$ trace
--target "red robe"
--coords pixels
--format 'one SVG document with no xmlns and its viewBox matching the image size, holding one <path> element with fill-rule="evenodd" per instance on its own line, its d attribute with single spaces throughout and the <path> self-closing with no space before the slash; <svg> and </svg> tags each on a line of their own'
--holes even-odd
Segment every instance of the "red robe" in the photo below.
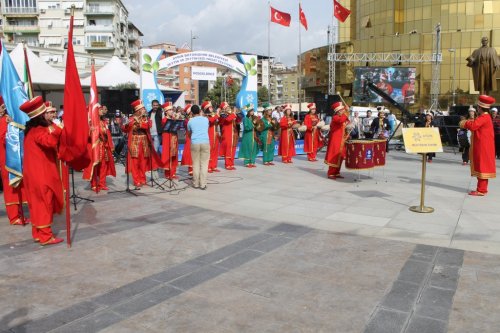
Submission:
<svg viewBox="0 0 500 333">
<path fill-rule="evenodd" d="M 176 176 L 176 172 L 178 163 L 178 137 L 177 133 L 171 133 L 164 131 L 162 133 L 162 161 L 165 166 L 165 177 L 171 179 Z M 165 127 L 165 125 L 170 119 L 166 118 L 162 118 L 162 127 Z"/>
<path fill-rule="evenodd" d="M 324 162 L 326 164 L 330 167 L 328 175 L 338 175 L 340 171 L 341 165 L 343 160 L 346 156 L 346 150 L 345 143 L 347 139 L 346 131 L 345 126 L 349 123 L 348 116 L 344 113 L 334 116 L 330 125 L 329 140 Z"/>
<path fill-rule="evenodd" d="M 97 191 L 98 188 L 106 188 L 106 177 L 111 176 L 116 177 L 116 172 L 113 153 L 114 146 L 110 132 L 108 128 L 108 124 L 106 120 L 100 120 L 99 135 L 98 142 L 96 143 L 98 152 L 98 160 L 96 161 L 92 160 L 88 167 L 85 168 L 83 172 L 83 179 L 90 181 L 92 189 Z M 92 148 L 90 143 L 88 147 L 90 157 L 93 159 Z"/>
<path fill-rule="evenodd" d="M 16 187 L 11 187 L 9 184 L 9 174 L 5 167 L 6 163 L 6 139 L 8 124 L 6 120 L 6 116 L 0 117 L 0 171 L 2 180 L 3 188 L 4 201 L 6 208 L 6 212 L 10 222 L 10 224 L 24 224 L 25 219 L 23 214 L 21 200 L 27 203 L 24 191 L 23 181 Z"/>
<path fill-rule="evenodd" d="M 296 155 L 295 146 L 295 141 L 294 132 L 292 126 L 298 122 L 292 118 L 290 121 L 286 116 L 280 119 L 281 135 L 278 150 L 278 155 L 282 156 L 283 161 L 291 161 L 292 157 Z"/>
<path fill-rule="evenodd" d="M 217 168 L 218 159 L 219 155 L 219 144 L 220 140 L 219 135 L 216 128 L 218 123 L 219 117 L 218 115 L 213 115 L 215 116 L 208 117 L 209 122 L 209 126 L 208 133 L 210 145 L 210 157 L 208 167 L 208 171 L 212 171 Z"/>
<path fill-rule="evenodd" d="M 495 144 L 492 118 L 488 113 L 484 113 L 473 120 L 462 121 L 460 124 L 461 127 L 472 131 L 470 150 L 469 151 L 470 159 L 471 175 L 480 179 L 496 178 Z"/>
<path fill-rule="evenodd" d="M 188 167 L 188 171 L 189 175 L 192 175 L 192 160 L 190 147 L 191 145 L 191 139 L 189 131 L 186 130 L 185 138 L 185 142 L 183 152 L 182 154 L 181 165 L 187 165 Z M 184 128 L 187 128 L 187 124 L 189 120 L 190 119 L 185 119 L 184 126 Z"/>
<path fill-rule="evenodd" d="M 304 120 L 304 124 L 307 128 L 304 139 L 304 152 L 308 154 L 308 159 L 311 160 L 316 159 L 316 155 L 318 150 L 322 147 L 322 141 L 320 136 L 321 132 L 316 126 L 319 121 L 319 117 L 315 114 L 307 114 Z"/>
<path fill-rule="evenodd" d="M 128 133 L 128 151 L 126 172 L 131 172 L 133 180 L 135 186 L 146 185 L 146 172 L 164 166 L 160 158 L 154 149 L 152 149 L 153 145 L 149 130 L 152 124 L 151 121 L 143 117 L 138 119 L 134 116 L 129 118 L 129 124 L 122 126 L 122 130 L 126 133 Z"/>
<path fill-rule="evenodd" d="M 51 228 L 54 213 L 60 213 L 64 207 L 63 192 L 63 185 L 60 175 L 60 166 L 57 157 L 57 148 L 62 129 L 54 125 L 47 127 L 39 126 L 30 129 L 26 135 L 24 142 L 24 151 L 23 180 L 25 185 L 32 226 L 33 238 L 43 244 L 52 240 L 53 236 Z"/>
<path fill-rule="evenodd" d="M 232 113 L 225 117 L 220 117 L 219 123 L 221 127 L 222 137 L 221 139 L 220 154 L 221 157 L 225 157 L 225 167 L 234 167 L 234 159 L 238 143 L 239 135 L 237 130 L 236 125 L 242 121 L 238 118 L 236 114 Z"/>
</svg>

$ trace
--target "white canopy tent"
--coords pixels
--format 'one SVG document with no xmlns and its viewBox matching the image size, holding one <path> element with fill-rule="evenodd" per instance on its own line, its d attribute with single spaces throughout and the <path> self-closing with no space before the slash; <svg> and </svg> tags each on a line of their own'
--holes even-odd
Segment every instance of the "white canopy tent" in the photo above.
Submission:
<svg viewBox="0 0 500 333">
<path fill-rule="evenodd" d="M 57 69 L 52 67 L 36 55 L 27 47 L 27 55 L 30 71 L 33 87 L 36 90 L 60 90 L 64 87 L 65 81 L 65 74 Z M 24 77 L 24 52 L 22 43 L 20 43 L 11 51 L 10 56 L 18 74 L 21 79 Z"/>
<path fill-rule="evenodd" d="M 98 70 L 96 72 L 96 78 L 97 84 L 99 88 L 109 88 L 114 87 L 120 84 L 131 83 L 135 84 L 137 88 L 140 87 L 140 76 L 128 68 L 117 56 L 113 56 L 110 61 Z M 82 86 L 90 86 L 90 76 L 86 78 L 81 80 Z"/>
</svg>

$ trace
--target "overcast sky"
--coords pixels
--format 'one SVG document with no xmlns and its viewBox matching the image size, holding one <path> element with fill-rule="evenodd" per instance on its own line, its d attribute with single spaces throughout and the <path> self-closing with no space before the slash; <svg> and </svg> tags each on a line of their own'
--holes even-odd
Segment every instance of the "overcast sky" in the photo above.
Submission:
<svg viewBox="0 0 500 333">
<path fill-rule="evenodd" d="M 197 38 L 193 42 L 193 50 L 206 50 L 221 53 L 237 52 L 237 51 L 267 55 L 268 51 L 268 31 L 269 9 L 267 0 L 122 0 L 129 12 L 129 18 L 144 34 L 144 45 L 163 42 L 175 43 L 179 47 L 185 43 L 189 46 L 190 40 L 190 29 Z M 271 56 L 275 57 L 288 66 L 296 65 L 296 57 L 299 52 L 298 11 L 298 0 L 272 0 L 271 4 L 275 9 L 290 13 L 292 17 L 292 22 L 289 28 L 273 23 L 271 25 Z M 308 21 L 309 31 L 301 30 L 302 52 L 317 47 L 327 44 L 327 28 L 332 22 L 333 0 L 302 0 L 302 7 Z"/>
</svg>

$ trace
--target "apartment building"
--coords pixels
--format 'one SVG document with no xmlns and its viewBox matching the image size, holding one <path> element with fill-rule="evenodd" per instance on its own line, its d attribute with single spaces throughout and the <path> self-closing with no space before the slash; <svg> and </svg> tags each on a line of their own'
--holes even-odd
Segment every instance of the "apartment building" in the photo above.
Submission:
<svg viewBox="0 0 500 333">
<path fill-rule="evenodd" d="M 143 33 L 133 23 L 129 21 L 128 26 L 128 45 L 130 64 L 130 69 L 138 73 L 140 72 L 140 54 L 141 42 L 140 38 L 143 37 Z"/>
<path fill-rule="evenodd" d="M 127 64 L 131 64 L 129 49 L 129 32 L 128 11 L 120 0 L 107 0 L 103 1 L 87 0 L 1 0 L 1 18 L 3 34 L 8 43 L 16 44 L 25 41 L 30 48 L 35 48 L 40 57 L 52 65 L 57 67 L 64 62 L 63 55 L 68 42 L 67 38 L 72 6 L 74 6 L 74 19 L 73 44 L 79 68 L 88 69 L 91 54 L 95 55 L 96 65 L 102 65 L 114 55 L 118 57 Z M 137 42 L 142 33 L 136 28 L 132 30 L 132 41 Z"/>
</svg>

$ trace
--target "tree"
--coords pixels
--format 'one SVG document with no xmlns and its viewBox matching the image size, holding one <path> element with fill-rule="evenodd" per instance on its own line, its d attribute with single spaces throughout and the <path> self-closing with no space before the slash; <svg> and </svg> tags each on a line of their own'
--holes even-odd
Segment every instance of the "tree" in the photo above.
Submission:
<svg viewBox="0 0 500 333">
<path fill-rule="evenodd" d="M 269 92 L 266 86 L 260 86 L 262 87 L 258 88 L 258 97 L 259 105 L 269 101 Z"/>
<path fill-rule="evenodd" d="M 206 99 L 212 100 L 212 105 L 216 106 L 220 104 L 224 99 L 225 95 L 225 101 L 231 104 L 235 104 L 237 94 L 240 88 L 240 84 L 238 80 L 234 79 L 228 82 L 222 77 L 216 79 L 216 81 L 212 89 L 207 92 Z"/>
</svg>

